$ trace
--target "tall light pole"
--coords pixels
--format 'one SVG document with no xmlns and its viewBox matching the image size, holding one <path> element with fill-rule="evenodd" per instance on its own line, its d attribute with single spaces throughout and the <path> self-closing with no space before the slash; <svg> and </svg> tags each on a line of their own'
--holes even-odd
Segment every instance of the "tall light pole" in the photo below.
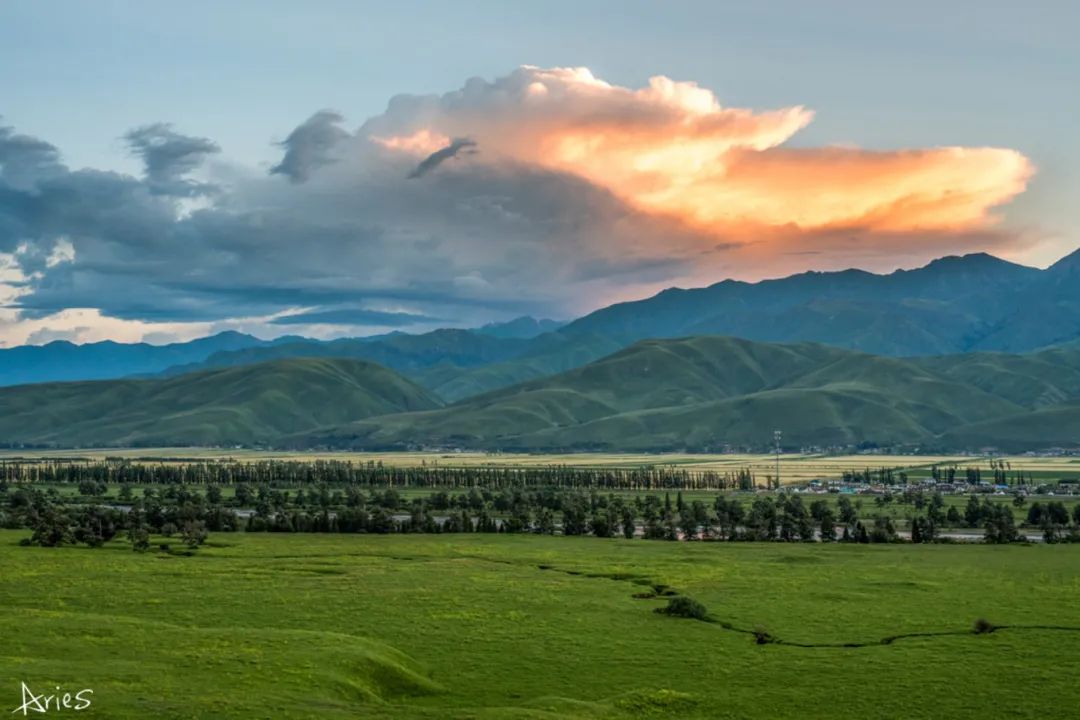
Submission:
<svg viewBox="0 0 1080 720">
<path fill-rule="evenodd" d="M 781 486 L 780 475 L 780 450 L 782 434 L 780 430 L 774 430 L 775 460 L 775 479 L 776 489 L 779 490 Z"/>
</svg>

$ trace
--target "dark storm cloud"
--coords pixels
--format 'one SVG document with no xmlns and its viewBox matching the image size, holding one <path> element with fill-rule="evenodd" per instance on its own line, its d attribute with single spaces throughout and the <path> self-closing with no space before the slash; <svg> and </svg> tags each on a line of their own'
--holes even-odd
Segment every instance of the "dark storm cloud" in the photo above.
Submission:
<svg viewBox="0 0 1080 720">
<path fill-rule="evenodd" d="M 456 138 L 447 146 L 432 153 L 422 161 L 409 173 L 408 178 L 413 179 L 421 177 L 432 171 L 445 161 L 455 157 L 464 150 L 476 147 L 477 143 L 468 138 Z"/>
<path fill-rule="evenodd" d="M 185 179 L 185 176 L 199 166 L 208 155 L 218 153 L 220 149 L 217 144 L 208 139 L 183 135 L 174 131 L 171 125 L 164 123 L 156 123 L 136 128 L 125 134 L 124 138 L 133 154 L 139 156 L 143 161 L 147 183 L 153 191 L 167 194 L 184 195 L 196 195 L 206 190 L 207 186 Z"/>
<path fill-rule="evenodd" d="M 276 318 L 270 322 L 276 325 L 289 325 L 324 324 L 348 326 L 369 326 L 402 327 L 419 324 L 444 322 L 439 318 L 422 314 L 399 312 L 388 312 L 357 308 L 339 308 L 286 315 Z"/>
<path fill-rule="evenodd" d="M 0 126 L 0 182 L 10 187 L 26 189 L 32 187 L 34 183 L 41 179 L 63 171 L 58 149 L 48 142 L 29 136 L 15 133 L 12 128 Z"/>
<path fill-rule="evenodd" d="M 349 137 L 349 133 L 338 126 L 345 120 L 340 114 L 330 110 L 323 110 L 316 113 L 295 129 L 279 144 L 286 150 L 281 162 L 270 170 L 271 174 L 280 174 L 286 176 L 292 183 L 302 183 L 309 179 L 312 173 L 318 168 L 334 162 L 333 151 L 335 147 Z"/>
</svg>

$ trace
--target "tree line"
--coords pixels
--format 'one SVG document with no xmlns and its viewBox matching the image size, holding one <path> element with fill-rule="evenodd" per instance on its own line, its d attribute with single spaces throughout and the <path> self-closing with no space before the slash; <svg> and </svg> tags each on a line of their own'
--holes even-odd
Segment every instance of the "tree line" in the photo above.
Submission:
<svg viewBox="0 0 1080 720">
<path fill-rule="evenodd" d="M 0 525 L 32 529 L 28 544 L 49 545 L 80 543 L 97 546 L 125 532 L 135 549 L 148 549 L 150 535 L 177 537 L 186 545 L 197 548 L 210 532 L 353 533 L 525 533 L 677 540 L 885 543 L 902 541 L 892 518 L 881 512 L 869 515 L 847 496 L 838 496 L 835 507 L 822 497 L 806 502 L 799 494 L 757 495 L 747 499 L 719 494 L 709 502 L 697 498 L 686 502 L 681 491 L 623 496 L 617 494 L 555 487 L 499 490 L 474 488 L 455 492 L 442 490 L 425 497 L 408 498 L 394 488 L 364 490 L 353 486 L 332 490 L 326 486 L 291 492 L 260 486 L 244 499 L 253 509 L 245 516 L 222 504 L 221 489 L 213 485 L 204 491 L 176 484 L 162 488 L 146 487 L 122 509 L 66 502 L 56 494 L 29 487 L 8 488 L 0 515 Z M 911 543 L 941 542 L 941 527 L 960 524 L 983 528 L 986 542 L 1005 543 L 1022 540 L 1009 504 L 971 497 L 962 515 L 954 506 L 946 511 L 943 497 L 936 493 L 913 504 L 916 509 L 910 524 Z M 1080 542 L 1080 505 L 1070 515 L 1061 501 L 1036 502 L 1028 509 L 1028 523 L 1041 529 L 1047 542 Z"/>
<path fill-rule="evenodd" d="M 1026 475 L 1022 470 L 1013 471 L 1011 465 L 1007 461 L 991 458 L 989 462 L 991 473 L 985 478 L 980 467 L 966 467 L 962 469 L 957 464 L 941 465 L 934 464 L 930 468 L 930 477 L 936 482 L 954 484 L 980 485 L 986 479 L 998 485 L 1020 486 L 1034 484 L 1030 474 Z M 886 486 L 906 485 L 910 482 L 908 469 L 897 467 L 883 467 L 871 468 L 867 467 L 861 470 L 843 470 L 842 479 L 845 484 L 876 484 Z"/>
<path fill-rule="evenodd" d="M 118 460 L 96 462 L 48 461 L 0 462 L 0 485 L 35 484 L 78 484 L 83 483 L 148 485 L 152 484 L 227 485 L 352 485 L 364 487 L 435 488 L 457 488 L 480 487 L 497 489 L 518 487 L 533 488 L 546 487 L 609 490 L 752 490 L 757 486 L 754 474 L 746 468 L 722 472 L 711 470 L 694 470 L 666 465 L 629 468 L 594 468 L 563 465 L 547 465 L 532 467 L 463 466 L 448 467 L 433 463 L 407 467 L 385 465 L 380 461 L 359 462 L 335 460 L 298 461 L 273 460 L 252 462 L 137 462 Z"/>
</svg>

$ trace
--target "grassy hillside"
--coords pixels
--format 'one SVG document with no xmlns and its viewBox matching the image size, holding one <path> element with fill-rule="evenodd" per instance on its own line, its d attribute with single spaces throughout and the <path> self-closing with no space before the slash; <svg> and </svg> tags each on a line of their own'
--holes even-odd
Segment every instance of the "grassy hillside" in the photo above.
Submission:
<svg viewBox="0 0 1080 720">
<path fill-rule="evenodd" d="M 1058 348 L 1030 354 L 1016 355 L 1001 353 L 973 353 L 920 359 L 919 364 L 924 368 L 944 375 L 951 379 L 971 385 L 1029 408 L 1049 406 L 1080 396 L 1080 346 L 1072 348 Z"/>
<path fill-rule="evenodd" d="M 440 404 L 435 397 L 407 379 L 383 367 L 363 361 L 334 359 L 293 359 L 182 375 L 174 378 L 39 384 L 0 389 L 0 444 L 49 444 L 70 446 L 179 444 L 189 445 L 254 444 L 272 442 L 284 434 L 300 432 L 324 425 L 393 412 L 430 409 Z"/>
<path fill-rule="evenodd" d="M 771 443 L 773 429 L 781 429 L 788 447 L 870 445 L 904 446 L 910 449 L 963 448 L 995 444 L 1008 449 L 1006 434 L 985 438 L 960 434 L 957 428 L 1005 418 L 1015 418 L 1048 404 L 1080 398 L 1080 351 L 1059 350 L 1023 357 L 989 354 L 971 357 L 919 359 L 886 358 L 814 344 L 771 344 L 708 336 L 669 340 L 648 340 L 581 368 L 467 399 L 449 407 L 418 414 L 396 415 L 319 430 L 291 441 L 303 445 L 368 448 L 448 446 L 532 450 L 720 450 L 728 447 L 763 448 Z"/>
<path fill-rule="evenodd" d="M 65 446 L 248 445 L 382 449 L 433 447 L 515 450 L 672 451 L 762 450 L 771 446 L 774 429 L 782 430 L 786 448 L 880 446 L 926 451 L 995 448 L 1008 451 L 1079 445 L 1076 404 L 1080 399 L 1080 349 L 1055 349 L 1023 356 L 989 353 L 910 359 L 877 356 L 813 343 L 774 344 L 714 335 L 668 340 L 648 340 L 572 370 L 469 397 L 444 408 L 438 396 L 392 370 L 361 360 L 318 358 L 281 360 L 155 379 L 43 384 L 0 389 L 0 444 Z M 428 381 L 452 388 L 455 383 L 481 382 L 449 368 L 428 368 Z M 573 351 L 573 340 L 554 343 L 555 355 Z M 579 352 L 600 351 L 601 342 L 576 346 Z"/>
<path fill-rule="evenodd" d="M 430 389 L 446 401 L 452 402 L 580 367 L 622 349 L 622 344 L 605 337 L 588 335 L 569 337 L 556 333 L 548 333 L 534 339 L 524 351 L 517 357 L 477 367 L 465 368 L 443 365 L 409 375 L 419 383 Z"/>
<path fill-rule="evenodd" d="M 1042 408 L 1035 411 L 972 423 L 952 430 L 943 436 L 942 443 L 950 446 L 971 448 L 994 447 L 1016 452 L 1049 448 L 1080 448 L 1080 402 L 1070 402 L 1059 405 Z"/>
</svg>

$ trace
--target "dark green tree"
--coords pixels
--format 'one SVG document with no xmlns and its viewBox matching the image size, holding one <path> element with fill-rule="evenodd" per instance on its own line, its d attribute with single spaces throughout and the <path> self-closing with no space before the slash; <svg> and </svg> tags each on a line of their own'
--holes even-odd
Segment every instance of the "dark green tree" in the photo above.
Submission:
<svg viewBox="0 0 1080 720">
<path fill-rule="evenodd" d="M 65 544 L 75 543 L 70 518 L 60 509 L 51 505 L 45 505 L 31 520 L 33 531 L 30 540 L 30 544 L 46 547 L 55 547 Z"/>
<path fill-rule="evenodd" d="M 836 526 L 835 517 L 831 509 L 827 507 L 820 514 L 818 519 L 819 523 L 819 529 L 822 542 L 832 542 L 836 540 Z"/>
<path fill-rule="evenodd" d="M 184 524 L 180 531 L 180 537 L 182 542 L 190 548 L 195 548 L 203 544 L 208 537 L 208 533 L 203 522 L 196 520 L 190 520 Z"/>
<path fill-rule="evenodd" d="M 635 537 L 636 529 L 635 515 L 632 505 L 624 505 L 622 509 L 622 533 L 625 539 L 632 539 Z"/>
<path fill-rule="evenodd" d="M 1000 544 L 1016 542 L 1020 539 L 1015 523 L 1011 507 L 1001 504 L 991 505 L 988 515 L 984 519 L 984 541 L 993 544 Z"/>
<path fill-rule="evenodd" d="M 977 527 L 983 519 L 983 509 L 975 495 L 970 495 L 964 513 L 964 519 L 969 527 Z"/>
</svg>

